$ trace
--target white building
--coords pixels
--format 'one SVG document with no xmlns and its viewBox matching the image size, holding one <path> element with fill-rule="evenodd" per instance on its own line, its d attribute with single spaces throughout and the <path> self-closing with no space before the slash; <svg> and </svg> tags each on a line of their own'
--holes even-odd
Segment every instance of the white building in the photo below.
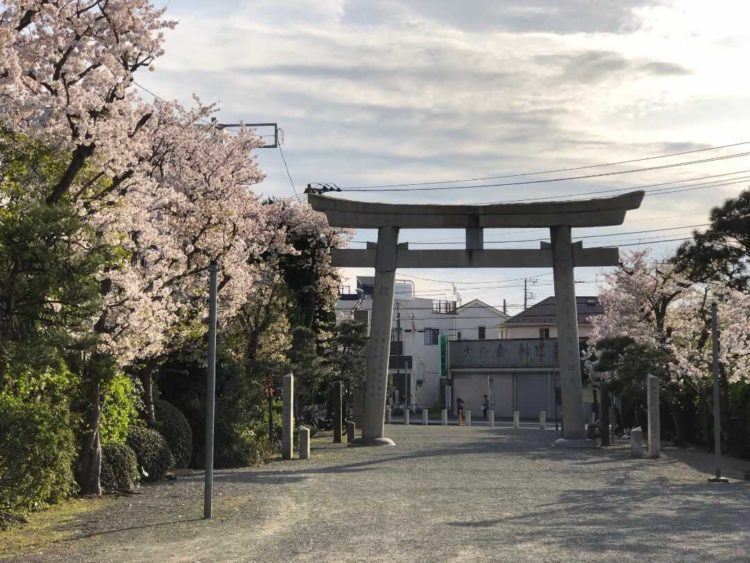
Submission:
<svg viewBox="0 0 750 563">
<path fill-rule="evenodd" d="M 557 338 L 556 310 L 554 297 L 548 297 L 511 318 L 503 321 L 496 326 L 500 339 Z M 596 296 L 576 296 L 579 338 L 584 339 L 590 336 L 592 328 L 590 317 L 603 314 L 603 309 Z"/>
<path fill-rule="evenodd" d="M 402 403 L 404 394 L 408 392 L 410 407 L 415 408 L 426 408 L 443 406 L 445 398 L 443 392 L 447 376 L 447 355 L 441 369 L 441 336 L 448 340 L 492 338 L 496 333 L 496 325 L 509 317 L 479 300 L 474 300 L 461 307 L 457 307 L 456 302 L 416 297 L 412 281 L 396 281 L 392 329 L 391 354 L 389 366 L 391 399 L 394 404 Z M 342 293 L 336 307 L 337 322 L 353 316 L 355 311 L 371 311 L 374 278 L 359 276 L 357 280 L 357 294 Z M 447 354 L 447 344 L 443 348 Z"/>
<path fill-rule="evenodd" d="M 452 386 L 454 399 L 460 397 L 464 402 L 466 408 L 475 412 L 480 410 L 485 394 L 498 417 L 510 417 L 514 411 L 519 411 L 522 418 L 537 418 L 539 411 L 545 411 L 550 415 L 555 412 L 555 389 L 559 387 L 558 352 L 555 302 L 553 296 L 534 305 L 513 317 L 502 322 L 497 327 L 501 338 L 492 340 L 463 339 L 450 344 L 450 382 Z M 577 305 L 580 342 L 582 349 L 591 331 L 590 318 L 604 312 L 596 297 L 577 297 Z M 584 390 L 584 408 L 588 412 L 593 396 L 589 385 Z"/>
</svg>

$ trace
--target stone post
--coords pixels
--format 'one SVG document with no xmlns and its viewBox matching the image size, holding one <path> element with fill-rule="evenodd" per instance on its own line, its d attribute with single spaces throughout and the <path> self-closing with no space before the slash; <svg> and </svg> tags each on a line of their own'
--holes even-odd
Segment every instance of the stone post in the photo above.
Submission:
<svg viewBox="0 0 750 563">
<path fill-rule="evenodd" d="M 282 421 L 282 459 L 293 459 L 294 411 L 293 407 L 294 401 L 294 377 L 292 373 L 283 376 L 283 398 Z"/>
<path fill-rule="evenodd" d="M 573 251 L 570 226 L 559 225 L 550 227 L 553 259 L 553 270 L 557 323 L 558 358 L 559 359 L 563 418 L 563 437 L 554 443 L 560 446 L 595 447 L 595 442 L 586 439 L 583 409 L 582 381 L 576 298 L 575 293 Z"/>
<path fill-rule="evenodd" d="M 371 330 L 366 352 L 366 380 L 362 437 L 356 443 L 363 445 L 394 445 L 393 441 L 384 437 L 384 408 L 387 393 L 386 389 L 391 335 L 392 312 L 393 308 L 398 238 L 398 227 L 385 226 L 379 228 L 375 264 L 375 284 L 373 297 Z"/>
<path fill-rule="evenodd" d="M 602 383 L 600 387 L 600 411 L 599 416 L 601 440 L 601 446 L 605 447 L 611 445 L 610 434 L 610 410 L 611 410 L 609 389 L 607 383 Z"/>
<path fill-rule="evenodd" d="M 448 409 L 443 408 L 441 412 L 441 421 L 442 425 L 447 425 L 448 423 Z"/>
<path fill-rule="evenodd" d="M 389 404 L 386 408 L 385 417 L 386 415 L 386 422 L 387 424 L 391 424 L 392 420 L 392 409 Z"/>
<path fill-rule="evenodd" d="M 648 457 L 653 458 L 660 458 L 660 425 L 659 402 L 659 379 L 652 375 L 647 375 L 647 397 L 648 449 Z"/>
<path fill-rule="evenodd" d="M 539 416 L 539 427 L 542 431 L 546 429 L 546 411 L 540 411 Z"/>
<path fill-rule="evenodd" d="M 427 425 L 429 425 L 429 413 L 428 409 L 423 409 L 422 412 L 422 424 L 426 426 Z"/>
<path fill-rule="evenodd" d="M 496 426 L 495 425 L 495 414 L 494 410 L 490 409 L 489 411 L 488 409 L 488 415 L 489 425 L 492 427 Z"/>
<path fill-rule="evenodd" d="M 410 423 L 410 410 L 407 408 L 405 408 L 404 413 L 404 423 L 405 425 L 409 425 Z"/>
<path fill-rule="evenodd" d="M 643 438 L 643 433 L 641 427 L 637 427 L 630 430 L 631 457 L 638 458 L 642 458 Z"/>
<path fill-rule="evenodd" d="M 334 436 L 333 443 L 342 443 L 343 421 L 343 411 L 342 386 L 341 381 L 334 381 L 332 389 L 332 405 L 334 429 Z"/>
<path fill-rule="evenodd" d="M 520 411 L 516 410 L 514 411 L 513 412 L 513 427 L 515 428 L 519 428 L 520 426 Z"/>
<path fill-rule="evenodd" d="M 299 459 L 309 459 L 310 455 L 310 429 L 304 426 L 300 426 L 298 431 L 299 447 Z"/>
<path fill-rule="evenodd" d="M 471 426 L 472 424 L 472 415 L 471 410 L 465 410 L 465 423 L 467 426 Z"/>
<path fill-rule="evenodd" d="M 356 429 L 356 425 L 354 421 L 348 420 L 346 421 L 347 435 L 347 443 L 349 444 L 353 443 L 355 439 Z"/>
</svg>

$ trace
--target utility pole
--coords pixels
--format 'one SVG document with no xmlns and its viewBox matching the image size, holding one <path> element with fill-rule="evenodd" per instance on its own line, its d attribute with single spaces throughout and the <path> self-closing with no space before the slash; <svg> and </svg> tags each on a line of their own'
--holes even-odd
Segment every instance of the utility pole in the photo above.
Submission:
<svg viewBox="0 0 750 563">
<path fill-rule="evenodd" d="M 528 302 L 529 291 L 528 288 L 528 281 L 530 281 L 526 278 L 523 278 L 523 308 L 524 312 L 526 310 L 526 306 Z"/>
<path fill-rule="evenodd" d="M 507 314 L 507 306 L 506 299 L 503 299 L 503 313 L 506 314 Z"/>
<path fill-rule="evenodd" d="M 397 368 L 396 379 L 399 379 L 401 375 L 401 357 L 403 356 L 401 348 L 401 325 L 400 306 L 400 302 L 396 301 L 397 312 L 396 319 L 397 326 L 396 330 L 397 352 L 398 353 L 397 360 Z M 404 413 L 408 405 L 408 394 L 407 377 L 405 373 L 404 378 L 404 400 L 405 404 Z"/>
<path fill-rule="evenodd" d="M 529 280 L 532 285 L 537 283 L 537 278 L 524 278 L 524 305 L 523 307 L 526 311 L 528 304 L 528 299 L 533 297 L 533 293 L 528 290 L 528 286 Z"/>
<path fill-rule="evenodd" d="M 712 364 L 713 378 L 713 399 L 714 421 L 714 454 L 715 476 L 709 479 L 710 482 L 728 482 L 728 478 L 722 477 L 721 462 L 721 430 L 720 407 L 720 385 L 719 362 L 719 340 L 717 310 L 717 305 L 714 301 L 711 306 L 712 328 L 712 350 L 713 360 Z"/>
</svg>

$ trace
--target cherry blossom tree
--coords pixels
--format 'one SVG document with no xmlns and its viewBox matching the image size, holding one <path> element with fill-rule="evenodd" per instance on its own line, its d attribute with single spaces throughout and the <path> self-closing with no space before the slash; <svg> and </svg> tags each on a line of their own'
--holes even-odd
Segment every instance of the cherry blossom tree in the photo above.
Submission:
<svg viewBox="0 0 750 563">
<path fill-rule="evenodd" d="M 51 208 L 70 207 L 82 223 L 70 244 L 78 254 L 104 256 L 94 276 L 99 288 L 98 310 L 76 327 L 75 344 L 66 351 L 72 368 L 81 376 L 88 405 L 82 439 L 79 482 L 84 493 L 99 493 L 100 442 L 99 437 L 101 386 L 115 369 L 141 367 L 143 384 L 150 388 L 152 370 L 165 354 L 200 342 L 205 327 L 208 267 L 213 260 L 219 264 L 221 323 L 233 319 L 248 301 L 260 296 L 281 279 L 292 285 L 307 325 L 317 325 L 318 311 L 331 309 L 336 298 L 338 279 L 330 260 L 330 249 L 341 244 L 346 234 L 327 225 L 324 217 L 303 204 L 278 201 L 264 206 L 250 188 L 263 178 L 251 153 L 259 141 L 246 129 L 231 135 L 210 124 L 210 118 L 217 108 L 197 101 L 190 109 L 173 102 L 144 103 L 132 87 L 136 71 L 151 68 L 162 52 L 163 31 L 175 25 L 147 0 L 6 0 L 0 8 L 0 127 L 54 149 L 59 165 L 40 183 L 34 197 Z"/>
<path fill-rule="evenodd" d="M 5 0 L 0 17 L 0 119 L 8 128 L 26 133 L 51 145 L 68 148 L 70 159 L 62 174 L 49 190 L 47 201 L 53 204 L 71 190 L 80 172 L 89 160 L 95 159 L 102 178 L 108 178 L 106 190 L 112 192 L 137 173 L 135 165 L 148 146 L 147 137 L 141 131 L 152 116 L 151 108 L 141 102 L 131 88 L 134 73 L 140 69 L 150 68 L 156 58 L 162 54 L 163 30 L 173 27 L 176 23 L 163 19 L 163 9 L 156 9 L 146 0 Z"/>
<path fill-rule="evenodd" d="M 750 357 L 750 312 L 747 307 L 748 296 L 719 283 L 692 283 L 669 262 L 651 260 L 648 253 L 640 251 L 625 255 L 621 266 L 606 277 L 608 284 L 600 293 L 600 300 L 604 308 L 604 314 L 592 319 L 594 328 L 590 339 L 599 349 L 598 354 L 608 354 L 601 345 L 608 342 L 616 347 L 623 337 L 640 346 L 640 355 L 658 359 L 661 364 L 650 369 L 664 378 L 664 389 L 679 441 L 684 440 L 686 423 L 696 409 L 696 401 L 706 401 L 711 379 L 712 347 L 710 306 L 713 301 L 718 302 L 721 336 L 720 358 L 723 374 L 730 383 L 747 377 Z"/>
</svg>

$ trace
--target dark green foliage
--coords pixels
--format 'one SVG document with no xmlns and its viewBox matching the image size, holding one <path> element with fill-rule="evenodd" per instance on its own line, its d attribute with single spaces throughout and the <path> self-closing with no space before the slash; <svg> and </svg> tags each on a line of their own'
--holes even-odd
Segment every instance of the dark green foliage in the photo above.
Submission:
<svg viewBox="0 0 750 563">
<path fill-rule="evenodd" d="M 173 467 L 173 457 L 168 444 L 164 437 L 156 430 L 136 426 L 131 428 L 126 444 L 131 447 L 135 453 L 140 467 L 145 481 L 154 482 L 160 480 Z"/>
<path fill-rule="evenodd" d="M 329 361 L 331 365 L 334 377 L 347 384 L 358 384 L 364 381 L 366 364 L 365 349 L 368 340 L 367 325 L 353 320 L 345 320 L 335 327 L 335 336 L 329 352 Z"/>
<path fill-rule="evenodd" d="M 193 437 L 191 428 L 184 414 L 177 408 L 167 401 L 161 400 L 157 400 L 154 405 L 157 424 L 157 428 L 167 441 L 173 456 L 175 468 L 186 468 L 190 462 L 193 444 Z"/>
<path fill-rule="evenodd" d="M 308 328 L 299 326 L 294 329 L 292 335 L 292 347 L 289 353 L 290 364 L 296 380 L 296 388 L 295 392 L 300 409 L 327 400 L 327 387 L 330 371 L 324 363 L 318 353 L 315 332 Z"/>
<path fill-rule="evenodd" d="M 690 279 L 699 283 L 714 280 L 723 282 L 739 290 L 748 290 L 750 285 L 750 190 L 746 190 L 735 198 L 727 200 L 723 206 L 711 209 L 711 227 L 702 233 L 694 233 L 694 239 L 685 243 L 680 247 L 674 260 L 680 270 L 686 273 Z"/>
<path fill-rule="evenodd" d="M 81 344 L 80 340 L 72 338 L 100 307 L 99 283 L 95 275 L 108 260 L 109 249 L 98 244 L 83 253 L 83 243 L 89 235 L 75 207 L 65 200 L 52 206 L 45 202 L 47 183 L 58 177 L 65 162 L 65 154 L 51 150 L 32 140 L 0 131 L 0 270 L 0 359 L 0 369 L 9 364 L 19 363 L 42 369 L 55 359 L 55 351 L 66 346 Z"/>
<path fill-rule="evenodd" d="M 261 408 L 257 409 L 255 417 L 243 416 L 223 400 L 219 405 L 224 408 L 218 410 L 216 422 L 216 436 L 215 463 L 217 467 L 240 467 L 253 466 L 270 460 L 274 453 L 274 442 L 267 437 L 269 429 L 267 416 L 267 412 Z M 281 429 L 281 423 L 280 408 L 276 408 L 275 413 L 275 429 Z"/>
<path fill-rule="evenodd" d="M 139 481 L 139 475 L 137 458 L 133 449 L 126 445 L 116 444 L 111 444 L 102 446 L 101 483 L 102 489 L 108 492 L 112 492 L 120 490 L 128 490 L 134 488 Z"/>
<path fill-rule="evenodd" d="M 68 408 L 63 404 L 52 404 L 45 400 L 27 401 L 0 392 L 0 511 L 23 512 L 38 509 L 68 496 L 75 488 L 72 472 L 72 467 L 75 456 L 75 445 Z"/>
</svg>

